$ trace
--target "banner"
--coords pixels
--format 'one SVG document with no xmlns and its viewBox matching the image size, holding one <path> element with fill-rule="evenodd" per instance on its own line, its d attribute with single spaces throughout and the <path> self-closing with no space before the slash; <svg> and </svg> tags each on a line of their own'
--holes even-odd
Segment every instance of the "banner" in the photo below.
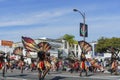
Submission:
<svg viewBox="0 0 120 80">
<path fill-rule="evenodd" d="M 87 37 L 88 37 L 88 26 L 89 25 L 85 24 L 85 27 L 83 23 L 80 23 L 80 36 Z"/>
<path fill-rule="evenodd" d="M 13 43 L 12 41 L 2 40 L 1 41 L 1 46 L 7 46 L 12 47 Z"/>
</svg>

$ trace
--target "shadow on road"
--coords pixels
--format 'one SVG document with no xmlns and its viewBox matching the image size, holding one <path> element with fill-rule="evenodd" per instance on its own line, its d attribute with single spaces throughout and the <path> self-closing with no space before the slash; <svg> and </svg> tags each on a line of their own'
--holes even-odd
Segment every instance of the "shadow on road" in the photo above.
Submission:
<svg viewBox="0 0 120 80">
<path fill-rule="evenodd" d="M 5 77 L 23 77 L 28 75 L 26 74 L 21 74 L 17 75 L 8 75 L 10 76 L 6 75 Z"/>
<path fill-rule="evenodd" d="M 55 80 L 64 79 L 66 77 L 57 76 L 52 79 L 49 80 Z"/>
</svg>

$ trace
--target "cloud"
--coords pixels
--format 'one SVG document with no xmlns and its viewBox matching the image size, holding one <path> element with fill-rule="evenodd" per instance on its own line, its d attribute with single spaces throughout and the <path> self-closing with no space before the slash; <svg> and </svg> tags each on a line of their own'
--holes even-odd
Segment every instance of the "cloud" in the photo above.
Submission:
<svg viewBox="0 0 120 80">
<path fill-rule="evenodd" d="M 22 12 L 18 14 L 14 14 L 14 13 L 10 15 L 10 14 L 5 15 L 1 15 L 0 18 L 0 27 L 7 27 L 5 28 L 11 27 L 11 28 L 15 27 L 16 28 L 21 25 L 22 29 L 10 30 L 7 31 L 1 30 L 0 36 L 1 34 L 1 39 L 8 39 L 12 40 L 19 41 L 21 40 L 21 36 L 29 36 L 33 38 L 47 37 L 52 38 L 57 38 L 61 36 L 62 36 L 67 33 L 68 34 L 72 34 L 76 36 L 79 40 L 79 23 L 80 19 L 82 19 L 81 15 L 78 15 L 72 11 L 73 7 L 71 4 L 69 8 L 59 9 L 58 8 L 54 9 L 47 9 L 46 11 L 44 10 L 35 11 L 35 10 L 28 13 L 29 12 Z M 86 13 L 86 23 L 88 24 L 89 32 L 88 38 L 91 39 L 96 39 L 96 35 L 98 37 L 102 35 L 106 35 L 105 33 L 110 31 L 111 32 L 117 30 L 118 32 L 119 28 L 118 28 L 120 16 L 118 15 L 112 15 L 108 12 L 105 14 L 104 14 L 105 12 L 102 13 L 102 10 L 104 10 L 104 11 L 108 9 L 108 10 L 112 7 L 110 7 L 111 3 L 109 1 L 109 6 L 106 6 L 106 3 L 100 2 L 104 4 L 105 5 L 102 5 L 98 3 L 90 2 L 93 4 L 79 5 L 81 4 L 77 5 L 80 7 L 77 9 L 84 9 L 88 12 L 84 12 Z M 114 8 L 118 7 L 117 6 L 117 5 L 115 6 L 111 6 Z M 113 29 L 114 25 L 116 27 Z M 83 11 L 85 10 L 80 10 Z M 79 16 L 80 18 L 77 17 Z M 31 26 L 33 27 L 28 27 Z M 25 27 L 24 29 L 22 28 Z M 100 11 L 101 13 L 99 13 Z M 77 24 L 78 22 L 78 26 Z M 0 28 L 2 29 L 4 28 Z M 76 17 L 78 18 L 75 18 Z M 107 30 L 108 29 L 110 30 Z M 108 31 L 105 31 L 106 30 Z"/>
<path fill-rule="evenodd" d="M 74 28 L 71 24 L 71 26 L 69 26 L 65 24 L 62 24 L 60 23 L 65 21 L 63 20 L 64 16 L 65 16 L 71 12 L 71 10 L 69 9 L 65 10 L 67 9 L 55 9 L 53 10 L 41 12 L 34 12 L 27 14 L 18 14 L 16 15 L 12 14 L 15 16 L 10 16 L 10 15 L 5 17 L 4 15 L 0 20 L 1 33 L 0 34 L 2 36 L 1 39 L 17 41 L 20 41 L 21 40 L 21 36 L 29 36 L 35 38 L 45 37 L 54 38 L 58 38 L 62 36 L 67 33 L 76 32 L 72 30 L 74 30 Z M 5 27 L 7 28 L 12 27 L 11 28 L 10 30 L 7 29 L 7 31 L 1 29 L 4 29 L 1 27 Z M 22 28 L 17 28 L 17 27 L 21 27 Z M 30 26 L 32 27 L 29 27 Z M 15 28 L 17 29 L 14 29 Z"/>
<path fill-rule="evenodd" d="M 1 39 L 5 39 L 6 40 L 7 39 L 15 41 L 20 41 L 21 40 L 21 36 L 26 36 L 34 38 L 34 39 L 44 37 L 53 38 L 55 38 L 53 39 L 58 38 L 64 35 L 65 34 L 70 34 L 68 33 L 72 34 L 74 34 L 70 32 L 75 32 L 76 31 L 74 27 L 72 26 L 67 26 L 69 27 L 63 26 L 56 26 L 58 27 L 54 26 L 55 27 L 51 26 L 47 26 L 43 27 L 35 26 L 37 27 L 33 27 L 29 28 L 27 27 L 24 29 L 17 29 L 13 31 L 11 30 L 9 30 L 5 32 L 4 31 L 0 33 L 0 35 L 3 35 L 4 33 L 4 36 L 1 36 Z"/>
<path fill-rule="evenodd" d="M 63 10 L 55 10 L 53 11 L 40 12 L 36 12 L 27 14 L 22 15 L 24 14 L 21 14 L 17 15 L 19 14 L 12 16 L 9 15 L 9 17 L 7 16 L 6 18 L 5 16 L 1 18 L 0 23 L 0 27 L 17 26 L 15 25 L 28 25 L 40 23 L 48 23 L 49 21 L 49 23 L 53 20 L 54 22 L 56 18 L 57 21 L 56 17 L 59 17 L 64 15 L 70 12 Z"/>
</svg>

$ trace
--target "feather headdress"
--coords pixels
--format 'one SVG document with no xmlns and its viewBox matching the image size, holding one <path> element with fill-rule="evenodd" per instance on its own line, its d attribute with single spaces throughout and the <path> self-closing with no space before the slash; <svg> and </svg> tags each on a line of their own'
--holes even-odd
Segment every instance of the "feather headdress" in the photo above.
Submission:
<svg viewBox="0 0 120 80">
<path fill-rule="evenodd" d="M 37 52 L 42 51 L 47 52 L 50 48 L 51 50 L 51 45 L 47 42 L 41 42 L 38 44 L 36 44 L 34 40 L 32 38 L 28 37 L 23 37 L 22 35 L 22 42 L 26 50 L 26 51 L 31 52 Z"/>
<path fill-rule="evenodd" d="M 92 51 L 92 46 L 88 43 L 85 41 L 78 41 L 78 43 L 83 52 L 86 53 L 89 51 Z"/>
<path fill-rule="evenodd" d="M 13 54 L 18 55 L 23 55 L 23 47 L 17 47 L 13 50 Z"/>
</svg>

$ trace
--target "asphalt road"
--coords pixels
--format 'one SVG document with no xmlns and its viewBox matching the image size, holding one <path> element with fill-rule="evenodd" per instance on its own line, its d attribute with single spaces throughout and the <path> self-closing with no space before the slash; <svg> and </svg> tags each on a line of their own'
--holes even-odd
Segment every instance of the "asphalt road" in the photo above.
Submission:
<svg viewBox="0 0 120 80">
<path fill-rule="evenodd" d="M 80 78 L 79 73 L 72 73 L 72 74 L 68 72 L 61 72 L 63 73 L 57 72 L 52 72 L 48 75 L 47 73 L 47 77 L 46 75 L 45 80 L 120 80 L 120 75 L 112 75 L 108 73 L 88 73 L 88 74 L 87 78 L 83 72 L 83 74 L 82 78 L 81 76 Z M 0 80 L 38 80 L 37 71 L 34 71 L 32 72 L 28 70 L 23 72 L 25 73 L 21 74 L 19 70 L 14 70 L 14 72 L 12 72 L 8 71 L 5 76 L 6 77 L 2 77 L 2 73 L 0 70 Z"/>
</svg>

